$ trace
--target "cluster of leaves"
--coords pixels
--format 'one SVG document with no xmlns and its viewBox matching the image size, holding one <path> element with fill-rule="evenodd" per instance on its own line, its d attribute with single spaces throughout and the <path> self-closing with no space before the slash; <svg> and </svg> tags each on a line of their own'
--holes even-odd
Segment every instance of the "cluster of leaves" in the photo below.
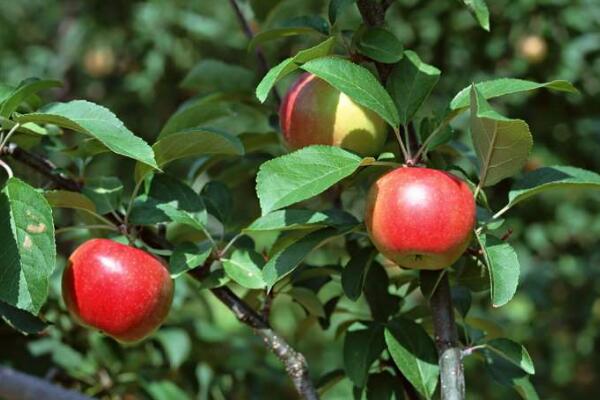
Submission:
<svg viewBox="0 0 600 400">
<path fill-rule="evenodd" d="M 315 323 L 328 330 L 334 317 L 345 317 L 336 327 L 335 337 L 344 335 L 344 369 L 325 372 L 319 386 L 324 392 L 345 375 L 350 379 L 358 396 L 365 389 L 369 398 L 402 398 L 399 373 L 425 398 L 433 397 L 438 379 L 436 355 L 431 336 L 431 322 L 425 302 L 437 283 L 421 280 L 412 272 L 387 268 L 386 261 L 375 253 L 361 225 L 363 197 L 373 179 L 384 172 L 377 161 L 403 161 L 391 139 L 386 152 L 376 159 L 362 158 L 338 148 L 314 146 L 286 155 L 267 116 L 273 109 L 234 92 L 252 87 L 254 73 L 240 66 L 212 60 L 202 62 L 183 80 L 187 88 L 205 88 L 209 82 L 219 90 L 186 102 L 168 119 L 152 147 L 137 137 L 108 109 L 83 100 L 42 105 L 36 93 L 59 84 L 54 81 L 28 80 L 15 87 L 3 86 L 0 95 L 3 141 L 66 155 L 84 179 L 82 193 L 59 190 L 38 191 L 17 177 L 5 182 L 0 199 L 0 229 L 4 233 L 1 253 L 7 261 L 0 287 L 0 312 L 6 321 L 25 332 L 39 332 L 45 325 L 35 318 L 46 301 L 51 275 L 56 266 L 55 233 L 51 208 L 72 208 L 95 235 L 106 228 L 116 240 L 126 240 L 109 215 L 125 215 L 131 237 L 139 227 L 167 226 L 167 239 L 175 246 L 169 258 L 173 278 L 204 263 L 215 250 L 221 254 L 220 262 L 214 262 L 198 288 L 235 285 L 256 305 L 288 296 L 305 311 L 305 330 Z M 490 210 L 484 189 L 520 172 L 531 150 L 532 138 L 525 121 L 508 119 L 492 109 L 487 99 L 543 88 L 572 92 L 572 86 L 561 80 L 541 84 L 517 79 L 488 80 L 461 90 L 439 115 L 430 115 L 424 106 L 442 71 L 423 62 L 415 51 L 405 50 L 391 30 L 361 27 L 354 33 L 343 32 L 336 23 L 353 2 L 331 1 L 328 21 L 319 16 L 288 19 L 260 32 L 250 44 L 250 48 L 290 35 L 308 35 L 322 39 L 315 46 L 300 50 L 270 70 L 256 89 L 256 97 L 264 103 L 271 89 L 299 68 L 317 75 L 379 115 L 395 130 L 414 131 L 413 140 L 426 144 L 427 160 L 431 166 L 458 171 L 473 184 L 479 201 L 476 246 L 482 254 L 466 256 L 448 272 L 454 282 L 453 295 L 460 317 L 461 339 L 468 352 L 479 354 L 496 381 L 516 388 L 524 398 L 536 398 L 527 376 L 535 371 L 525 348 L 507 338 L 497 337 L 489 322 L 468 315 L 473 294 L 489 291 L 492 305 L 499 307 L 511 300 L 518 285 L 519 265 L 514 249 L 502 238 L 503 214 L 528 197 L 555 187 L 600 186 L 600 175 L 566 166 L 546 167 L 520 176 L 508 193 L 508 202 L 496 212 Z M 109 152 L 135 160 L 134 187 L 130 200 L 123 200 L 123 185 L 116 177 L 90 178 L 84 167 Z M 189 351 L 189 338 L 183 330 L 165 329 L 157 334 L 174 369 Z M 261 217 L 246 220 L 235 213 L 243 201 L 235 189 L 251 183 L 255 171 Z M 470 129 L 474 154 L 448 125 L 470 110 Z M 370 68 L 369 60 L 394 65 L 388 81 L 382 86 Z M 73 351 L 44 338 L 33 346 L 35 355 Z M 86 383 L 95 367 L 76 369 L 85 363 L 73 355 L 68 371 Z M 170 383 L 146 388 L 150 395 L 159 400 L 182 390 Z M 466 2 L 484 28 L 489 26 L 482 1 Z M 360 65 L 330 54 L 341 52 L 344 45 L 351 55 L 360 54 L 366 62 Z M 196 370 L 199 382 L 209 382 L 206 369 Z M 185 171 L 185 175 L 165 174 L 158 171 Z M 56 218 L 58 229 L 72 228 Z M 138 238 L 137 244 L 155 252 Z M 224 74 L 229 79 L 213 79 Z"/>
</svg>

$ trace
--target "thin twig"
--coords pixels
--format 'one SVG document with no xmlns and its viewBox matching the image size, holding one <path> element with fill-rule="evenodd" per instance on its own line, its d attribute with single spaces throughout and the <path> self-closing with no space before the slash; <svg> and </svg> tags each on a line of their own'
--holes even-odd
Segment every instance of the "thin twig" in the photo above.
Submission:
<svg viewBox="0 0 600 400">
<path fill-rule="evenodd" d="M 226 287 L 212 288 L 211 292 L 224 304 L 232 311 L 238 320 L 253 328 L 256 334 L 262 338 L 265 344 L 280 360 L 283 363 L 288 374 L 291 378 L 298 392 L 303 399 L 310 400 L 316 400 L 319 398 L 316 390 L 310 378 L 309 374 L 307 361 L 302 353 L 298 352 L 288 344 L 286 340 L 274 331 L 263 318 L 238 297 L 236 294 Z"/>
<path fill-rule="evenodd" d="M 236 0 L 230 0 L 231 6 L 235 13 L 239 23 L 245 35 L 250 42 L 254 37 L 254 33 L 245 17 Z M 260 71 L 262 76 L 266 75 L 270 68 L 269 64 L 267 60 L 264 52 L 260 46 L 255 46 L 255 52 L 261 71 Z M 275 88 L 273 88 L 273 93 L 276 103 L 279 104 L 281 103 L 281 98 L 279 94 Z"/>
<path fill-rule="evenodd" d="M 111 225 L 78 225 L 80 226 L 76 226 L 68 227 L 58 228 L 55 230 L 55 234 L 58 234 L 70 231 L 77 230 L 93 229 L 106 230 L 117 231 L 118 233 L 118 229 L 115 226 Z"/>
</svg>

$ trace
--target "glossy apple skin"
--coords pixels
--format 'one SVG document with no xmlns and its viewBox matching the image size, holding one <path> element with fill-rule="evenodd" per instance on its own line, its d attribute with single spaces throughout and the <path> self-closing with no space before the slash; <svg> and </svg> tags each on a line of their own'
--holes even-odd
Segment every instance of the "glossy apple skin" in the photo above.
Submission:
<svg viewBox="0 0 600 400">
<path fill-rule="evenodd" d="M 372 241 L 379 251 L 398 265 L 405 268 L 434 270 L 448 267 L 454 263 L 466 249 L 470 241 L 476 217 L 476 210 L 473 195 L 467 184 L 455 176 L 435 169 L 400 167 L 380 177 L 371 188 L 368 196 L 365 217 L 365 223 Z"/>
<path fill-rule="evenodd" d="M 304 73 L 287 92 L 279 112 L 281 129 L 288 147 L 295 150 L 307 146 L 317 144 L 329 145 L 341 147 L 364 156 L 378 155 L 385 142 L 387 135 L 387 127 L 385 122 L 375 113 L 357 104 L 346 95 L 313 74 Z"/>
<path fill-rule="evenodd" d="M 174 285 L 167 269 L 161 260 L 139 249 L 105 239 L 94 239 L 86 242 L 77 248 L 70 257 L 68 265 L 63 274 L 62 285 L 63 298 L 70 313 L 81 324 L 95 328 L 124 343 L 139 341 L 154 331 L 165 319 L 169 311 L 173 296 Z"/>
</svg>

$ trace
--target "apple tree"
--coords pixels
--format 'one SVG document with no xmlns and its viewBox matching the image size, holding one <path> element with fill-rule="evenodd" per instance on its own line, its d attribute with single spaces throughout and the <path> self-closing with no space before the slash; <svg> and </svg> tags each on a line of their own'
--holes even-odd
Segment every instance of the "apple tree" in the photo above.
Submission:
<svg viewBox="0 0 600 400">
<path fill-rule="evenodd" d="M 178 331 L 160 328 L 170 307 L 186 308 L 186 297 L 177 290 L 207 292 L 260 338 L 262 345 L 276 356 L 294 388 L 293 396 L 305 399 L 327 398 L 329 389 L 342 379 L 350 380 L 355 399 L 465 399 L 469 390 L 462 363 L 472 359 L 488 372 L 488 378 L 513 389 L 524 399 L 538 399 L 529 377 L 535 373 L 534 361 L 524 346 L 508 336 L 494 334 L 483 318 L 470 318 L 471 301 L 485 296 L 488 314 L 507 304 L 518 290 L 520 266 L 505 217 L 524 201 L 535 202 L 537 195 L 555 189 L 600 189 L 600 174 L 565 164 L 523 171 L 533 147 L 535 127 L 504 114 L 497 104 L 503 96 L 546 90 L 549 96 L 577 96 L 577 89 L 567 80 L 536 81 L 500 76 L 485 81 L 465 76 L 464 88 L 441 104 L 431 105 L 430 96 L 444 81 L 444 71 L 403 45 L 389 26 L 398 22 L 385 17 L 393 0 L 330 0 L 323 15 L 298 15 L 256 28 L 249 23 L 247 4 L 230 0 L 231 9 L 247 38 L 248 50 L 256 59 L 254 70 L 216 60 L 199 64 L 182 82 L 188 90 L 211 83 L 222 89 L 186 100 L 166 121 L 148 144 L 104 105 L 82 99 L 43 103 L 44 91 L 62 86 L 60 81 L 36 78 L 0 85 L 0 165 L 4 174 L 0 196 L 0 317 L 16 330 L 34 337 L 55 329 L 76 329 L 73 337 L 97 330 L 119 340 L 109 346 L 138 345 L 157 337 L 176 366 L 177 350 L 183 341 Z M 310 359 L 270 321 L 270 307 L 284 296 L 302 307 L 306 321 L 297 331 L 316 326 L 326 332 L 339 314 L 346 317 L 334 330 L 342 342 L 342 365 L 327 365 L 324 374 L 314 374 Z M 54 320 L 46 311 L 52 278 L 59 258 L 65 261 L 60 316 Z M 82 398 L 42 382 L 8 377 L 0 392 L 28 384 L 44 398 Z M 90 166 L 98 159 L 130 159 L 129 180 L 95 174 Z M 308 37 L 311 44 L 276 56 L 265 53 L 265 46 L 288 37 Z M 489 11 L 484 1 L 465 1 L 453 7 L 466 7 L 482 30 L 490 31 Z M 145 389 L 153 399 L 178 398 L 184 390 L 166 379 Z M 362 18 L 351 26 L 340 25 L 340 17 L 352 11 Z M 90 55 L 87 66 L 102 71 L 106 57 Z M 543 45 L 529 38 L 521 51 L 529 54 Z M 29 178 L 32 171 L 44 178 L 42 186 Z M 251 2 L 257 15 L 263 10 L 257 5 L 270 2 Z M 492 189 L 510 182 L 502 193 Z M 239 213 L 241 205 L 251 212 Z"/>
</svg>

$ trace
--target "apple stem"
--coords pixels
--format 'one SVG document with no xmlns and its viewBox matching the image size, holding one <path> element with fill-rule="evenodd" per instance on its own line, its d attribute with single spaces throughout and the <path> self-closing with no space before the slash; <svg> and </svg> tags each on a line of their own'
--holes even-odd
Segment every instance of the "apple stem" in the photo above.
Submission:
<svg viewBox="0 0 600 400">
<path fill-rule="evenodd" d="M 9 179 L 13 177 L 14 175 L 12 170 L 9 165 L 4 162 L 4 161 L 0 159 L 0 167 L 1 167 L 5 170 L 7 174 Z"/>
<path fill-rule="evenodd" d="M 406 149 L 408 154 L 409 159 L 408 157 L 407 164 L 412 161 L 414 164 L 414 160 L 412 154 L 411 148 L 410 133 L 407 125 L 402 125 L 402 129 L 404 133 L 404 137 Z"/>
<path fill-rule="evenodd" d="M 438 350 L 440 371 L 441 397 L 442 400 L 465 400 L 465 386 L 463 365 L 462 358 L 462 351 L 459 345 L 448 276 L 444 271 L 422 271 L 427 274 L 441 274 L 441 278 L 437 287 L 431 296 L 430 303 L 433 315 L 434 335 L 436 346 Z"/>
<path fill-rule="evenodd" d="M 458 113 L 454 112 L 447 115 L 444 119 L 425 140 L 419 148 L 417 152 L 414 157 L 414 162 L 417 163 L 419 162 L 421 156 L 426 152 L 427 148 L 432 141 L 439 133 L 443 131 L 458 114 Z"/>
<path fill-rule="evenodd" d="M 410 164 L 411 158 L 406 148 L 402 139 L 398 128 L 394 127 L 394 133 L 397 139 L 406 164 Z"/>
<path fill-rule="evenodd" d="M 17 122 L 10 130 L 5 137 L 0 136 L 0 153 L 1 153 L 3 148 L 6 144 L 10 138 L 14 133 L 20 126 L 19 122 L 18 124 Z"/>
<path fill-rule="evenodd" d="M 229 250 L 238 239 L 242 236 L 243 236 L 243 233 L 238 233 L 227 243 L 223 249 L 219 251 L 219 257 L 223 257 Z"/>
</svg>

